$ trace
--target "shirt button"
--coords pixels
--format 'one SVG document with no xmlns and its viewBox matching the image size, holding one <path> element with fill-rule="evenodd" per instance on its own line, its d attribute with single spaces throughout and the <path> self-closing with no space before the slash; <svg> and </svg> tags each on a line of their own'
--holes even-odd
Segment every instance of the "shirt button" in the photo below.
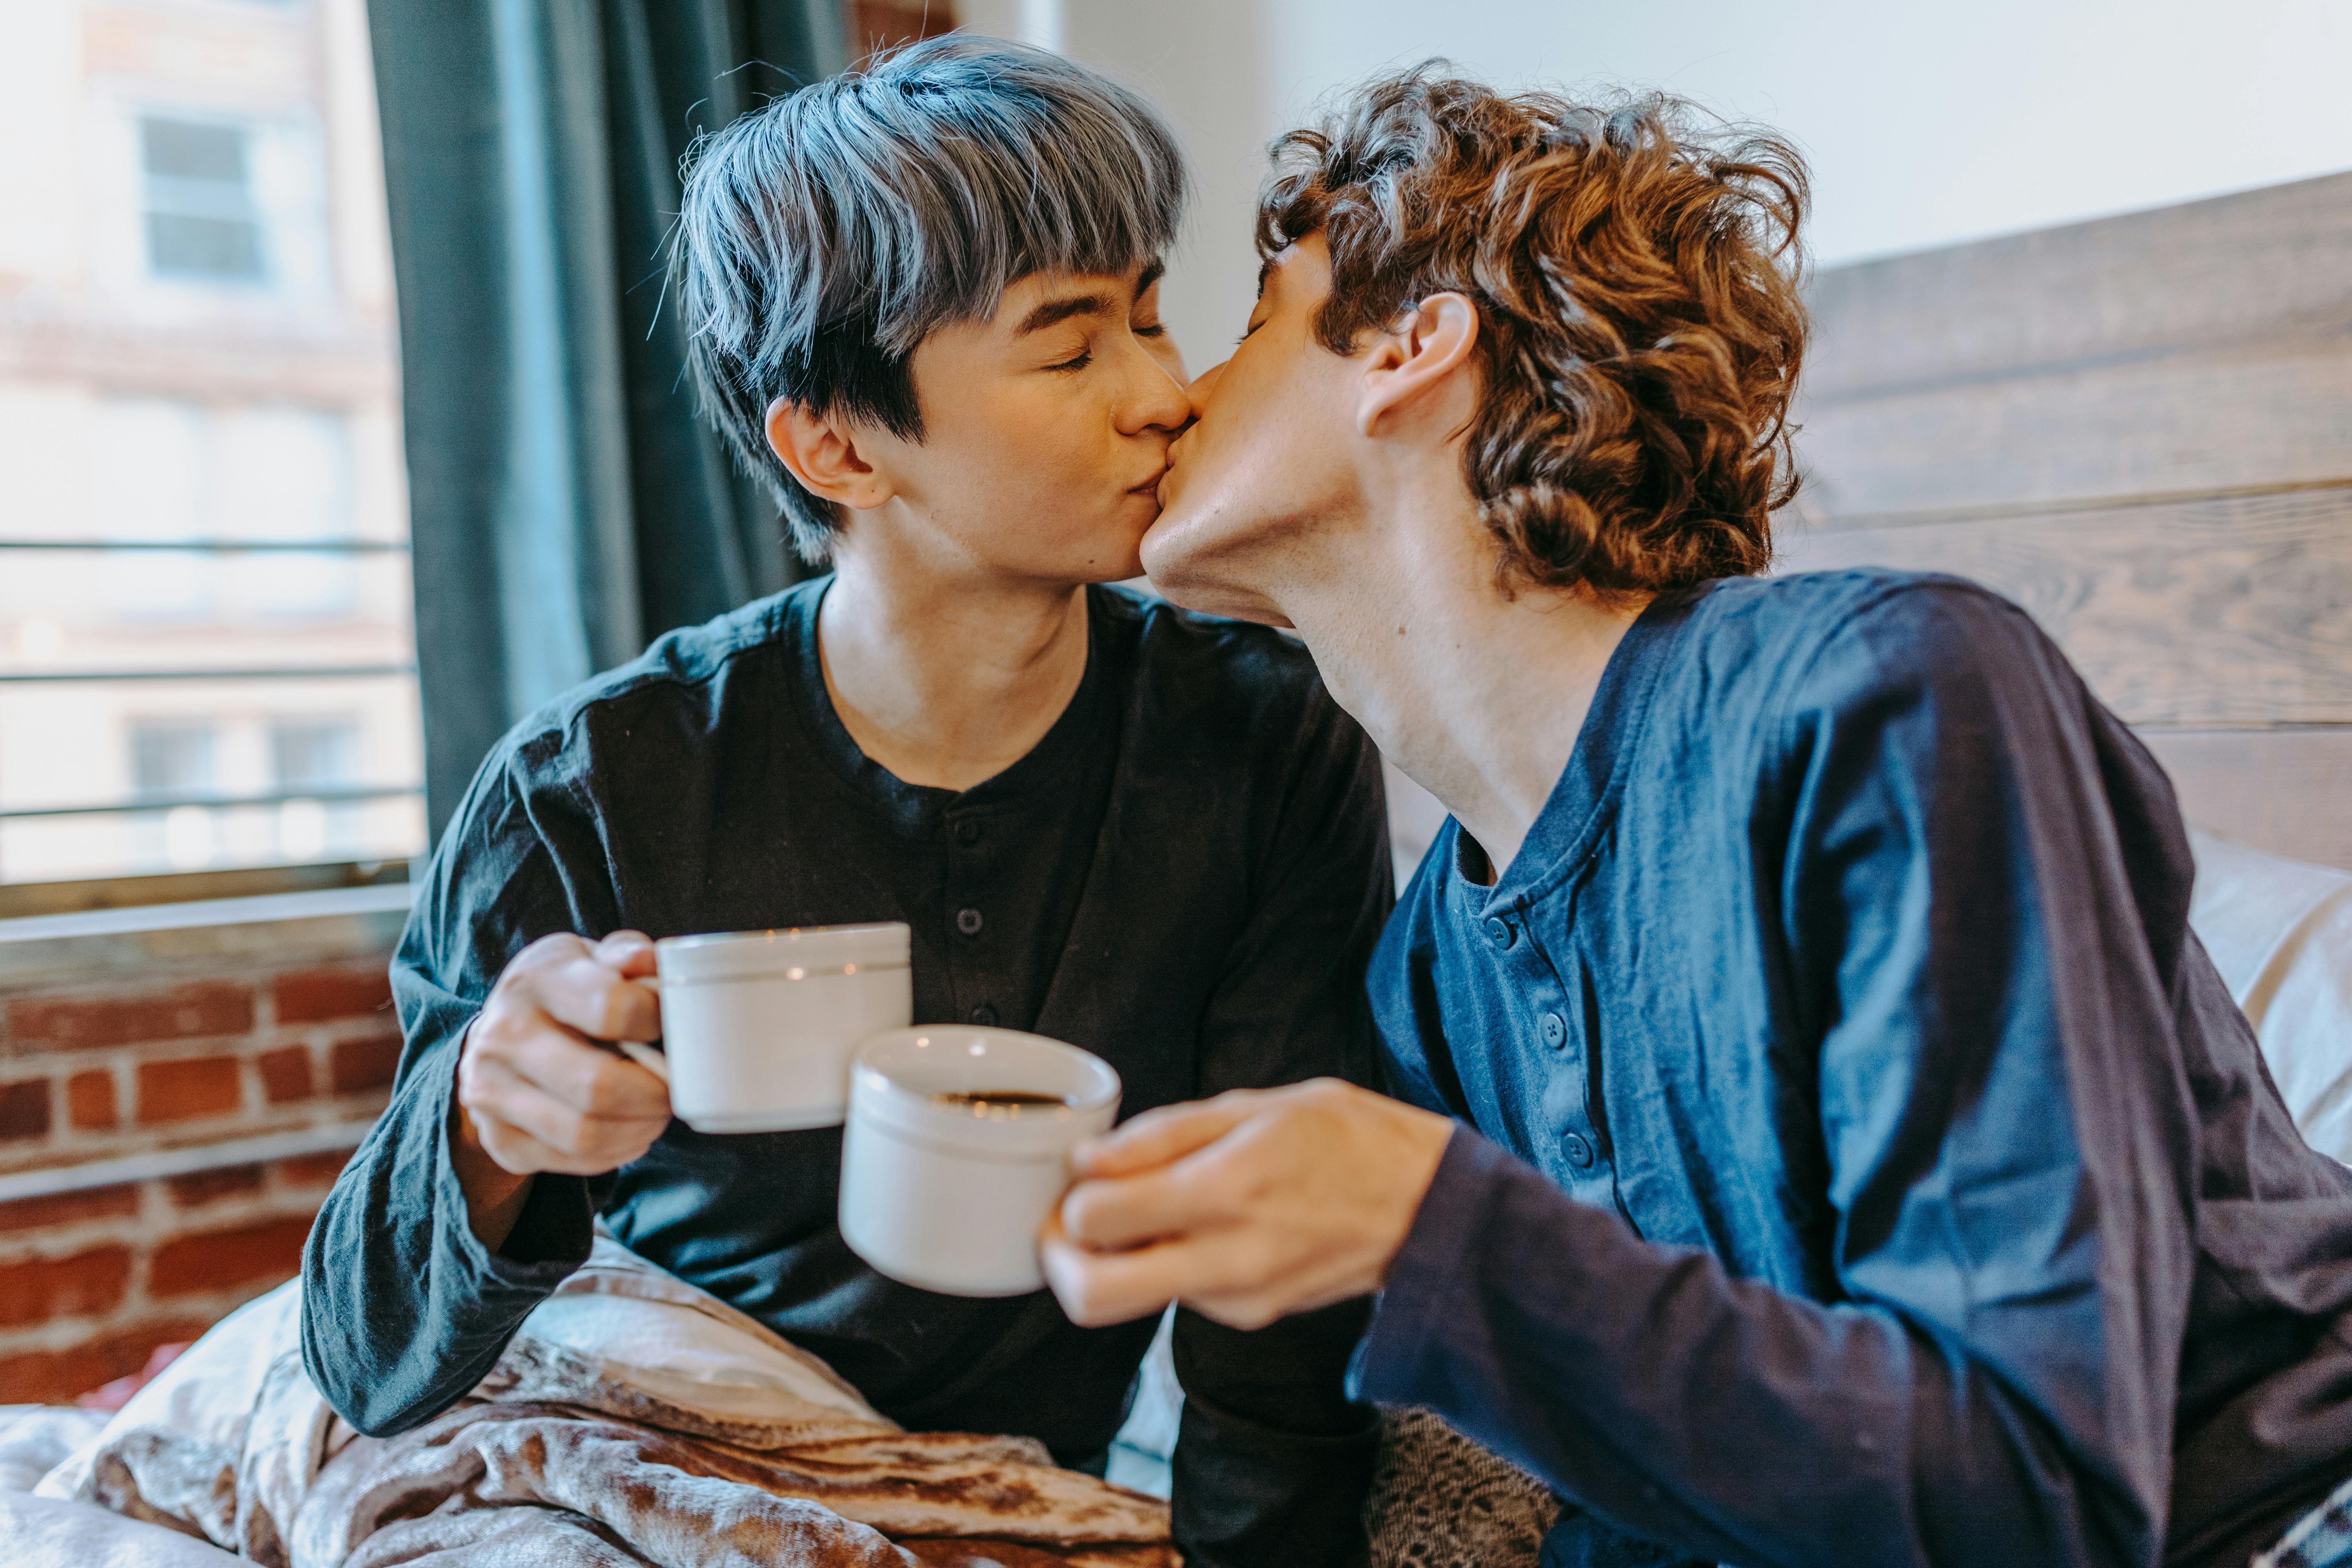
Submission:
<svg viewBox="0 0 2352 1568">
<path fill-rule="evenodd" d="M 1564 1020 L 1559 1014 L 1548 1012 L 1541 1016 L 1539 1026 L 1542 1040 L 1549 1047 L 1558 1049 L 1565 1046 L 1568 1030 Z"/>
<path fill-rule="evenodd" d="M 1570 1133 L 1565 1138 L 1564 1144 L 1565 1152 L 1570 1163 L 1580 1169 L 1589 1168 L 1594 1162 L 1594 1151 L 1591 1142 L 1580 1134 Z"/>
<path fill-rule="evenodd" d="M 1499 917 L 1494 917 L 1486 921 L 1485 931 L 1496 947 L 1508 948 L 1516 940 L 1516 931 L 1510 922 Z"/>
<path fill-rule="evenodd" d="M 969 1016 L 971 1023 L 982 1026 L 992 1026 L 999 1022 L 999 1014 L 992 1005 L 982 1003 L 971 1009 Z"/>
<path fill-rule="evenodd" d="M 983 826 L 978 819 L 967 818 L 957 823 L 954 831 L 955 839 L 960 845 L 970 846 L 977 844 L 983 836 Z"/>
<path fill-rule="evenodd" d="M 966 908 L 958 911 L 955 920 L 957 930 L 968 938 L 977 936 L 983 927 L 983 916 L 976 908 Z"/>
</svg>

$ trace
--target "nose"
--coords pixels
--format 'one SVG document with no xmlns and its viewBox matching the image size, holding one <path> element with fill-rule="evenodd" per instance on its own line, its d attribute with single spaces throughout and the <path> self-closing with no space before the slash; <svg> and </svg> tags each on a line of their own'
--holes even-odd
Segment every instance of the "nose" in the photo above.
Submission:
<svg viewBox="0 0 2352 1568">
<path fill-rule="evenodd" d="M 1137 435 L 1154 427 L 1177 432 L 1191 421 L 1192 405 L 1180 378 L 1146 353 L 1136 355 L 1132 388 L 1118 425 L 1123 434 Z"/>
</svg>

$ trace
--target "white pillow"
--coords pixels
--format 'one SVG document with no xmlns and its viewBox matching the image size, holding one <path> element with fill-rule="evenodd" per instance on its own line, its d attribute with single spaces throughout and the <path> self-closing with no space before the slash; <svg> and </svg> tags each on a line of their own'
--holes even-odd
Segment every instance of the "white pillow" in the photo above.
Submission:
<svg viewBox="0 0 2352 1568">
<path fill-rule="evenodd" d="M 2197 864 L 2189 921 L 2254 1029 L 2272 1077 L 2306 1142 L 2316 1151 L 2352 1164 L 2352 873 L 2283 858 L 2194 829 L 2189 836 Z"/>
</svg>

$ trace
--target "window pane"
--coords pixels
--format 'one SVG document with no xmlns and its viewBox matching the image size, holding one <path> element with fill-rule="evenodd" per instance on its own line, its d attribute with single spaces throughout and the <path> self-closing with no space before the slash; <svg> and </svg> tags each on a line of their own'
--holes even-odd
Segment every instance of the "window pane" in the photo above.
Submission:
<svg viewBox="0 0 2352 1568">
<path fill-rule="evenodd" d="M 142 122 L 142 151 L 145 172 L 152 176 L 232 184 L 241 191 L 247 181 L 246 134 L 236 127 L 151 118 Z"/>
<path fill-rule="evenodd" d="M 132 788 L 136 795 L 146 797 L 167 797 L 205 793 L 214 786 L 214 726 L 208 722 L 183 720 L 133 721 L 130 734 Z"/>
<path fill-rule="evenodd" d="M 357 781 L 361 727 L 356 721 L 342 719 L 280 721 L 271 727 L 271 749 L 275 778 L 281 789 L 347 784 Z"/>
<path fill-rule="evenodd" d="M 0 145 L 50 149 L 55 175 L 16 183 L 0 211 L 0 340 L 38 344 L 39 353 L 0 357 L 0 881 L 42 880 L 313 860 L 402 858 L 422 851 L 421 760 L 390 267 L 363 1 L 111 5 L 0 5 Z"/>
<path fill-rule="evenodd" d="M 146 217 L 151 266 L 159 273 L 193 275 L 230 279 L 258 279 L 263 277 L 259 226 L 250 220 L 226 219 L 151 211 Z"/>
</svg>

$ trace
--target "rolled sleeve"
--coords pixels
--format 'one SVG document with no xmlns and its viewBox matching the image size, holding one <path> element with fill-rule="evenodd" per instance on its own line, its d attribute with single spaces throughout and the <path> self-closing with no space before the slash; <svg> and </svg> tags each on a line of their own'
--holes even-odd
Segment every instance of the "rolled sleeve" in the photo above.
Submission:
<svg viewBox="0 0 2352 1568">
<path fill-rule="evenodd" d="M 462 1397 L 492 1368 L 524 1317 L 588 1257 L 593 1222 L 589 1184 L 580 1177 L 537 1175 L 512 1237 L 501 1252 L 485 1247 L 471 1228 L 468 1205 L 448 1155 L 447 1140 L 457 1040 L 421 1054 L 394 1102 L 346 1170 L 307 1243 L 304 1265 L 303 1342 L 306 1370 L 331 1405 L 362 1433 L 383 1435 L 413 1428 Z"/>
<path fill-rule="evenodd" d="M 434 858 L 391 971 L 406 1043 L 389 1105 L 328 1196 L 304 1248 L 302 1334 L 306 1371 L 331 1405 L 359 1430 L 377 1436 L 413 1428 L 461 1398 L 492 1368 L 524 1316 L 589 1255 L 595 1207 L 613 1180 L 538 1174 L 510 1237 L 495 1252 L 478 1239 L 447 1146 L 456 1074 L 465 1034 L 510 956 L 537 936 L 554 931 L 610 928 L 578 907 L 546 841 L 545 826 L 560 803 L 524 788 L 505 749 L 487 761 Z"/>
</svg>

